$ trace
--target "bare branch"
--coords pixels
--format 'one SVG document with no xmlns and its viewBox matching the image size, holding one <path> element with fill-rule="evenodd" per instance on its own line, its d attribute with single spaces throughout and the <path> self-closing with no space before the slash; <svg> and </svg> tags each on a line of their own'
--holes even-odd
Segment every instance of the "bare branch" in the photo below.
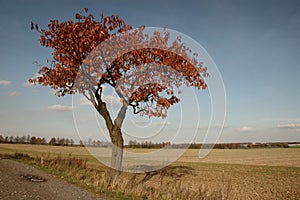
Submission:
<svg viewBox="0 0 300 200">
<path fill-rule="evenodd" d="M 123 103 L 123 104 L 114 122 L 116 123 L 114 124 L 120 128 L 121 127 L 125 117 L 127 108 L 128 108 L 128 104 L 127 103 Z"/>
<path fill-rule="evenodd" d="M 97 104 L 95 98 L 93 94 L 93 91 L 89 89 L 88 92 L 89 92 L 90 100 L 93 104 L 96 108 L 97 106 Z"/>
<path fill-rule="evenodd" d="M 139 113 L 144 112 L 147 110 L 145 109 L 139 109 L 138 111 L 136 110 L 137 106 L 132 104 L 128 104 L 133 108 L 133 113 L 135 114 L 139 114 Z"/>
<path fill-rule="evenodd" d="M 104 63 L 106 67 L 106 69 L 110 77 L 111 77 L 112 83 L 111 83 L 108 81 L 109 84 L 113 86 L 111 87 L 115 87 L 116 83 L 116 81 L 114 80 L 110 70 L 110 68 L 106 60 L 103 55 L 103 52 L 101 48 L 99 48 L 100 54 L 100 56 Z"/>
</svg>

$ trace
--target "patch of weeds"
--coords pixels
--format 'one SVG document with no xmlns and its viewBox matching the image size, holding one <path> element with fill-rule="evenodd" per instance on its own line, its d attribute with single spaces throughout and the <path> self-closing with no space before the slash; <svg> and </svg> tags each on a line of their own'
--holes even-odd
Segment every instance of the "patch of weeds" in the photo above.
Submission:
<svg viewBox="0 0 300 200">
<path fill-rule="evenodd" d="M 4 159 L 12 159 L 21 160 L 25 160 L 30 161 L 34 159 L 27 154 L 21 153 L 15 152 L 17 153 L 11 154 L 0 154 L 0 157 Z"/>
</svg>

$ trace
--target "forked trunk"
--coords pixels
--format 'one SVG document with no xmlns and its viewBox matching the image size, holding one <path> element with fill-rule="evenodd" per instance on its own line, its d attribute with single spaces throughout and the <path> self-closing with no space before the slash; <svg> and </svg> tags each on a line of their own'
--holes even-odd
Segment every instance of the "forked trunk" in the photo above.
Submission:
<svg viewBox="0 0 300 200">
<path fill-rule="evenodd" d="M 126 114 L 127 107 L 128 105 L 127 104 L 123 104 L 116 118 L 113 122 L 107 109 L 106 105 L 103 101 L 100 105 L 96 106 L 96 108 L 101 115 L 105 120 L 107 129 L 108 129 L 110 135 L 111 141 L 113 145 L 112 148 L 111 167 L 111 171 L 109 180 L 109 184 L 113 184 L 116 179 L 120 173 L 122 169 L 123 150 L 124 146 L 124 142 L 121 130 L 121 127 Z"/>
</svg>

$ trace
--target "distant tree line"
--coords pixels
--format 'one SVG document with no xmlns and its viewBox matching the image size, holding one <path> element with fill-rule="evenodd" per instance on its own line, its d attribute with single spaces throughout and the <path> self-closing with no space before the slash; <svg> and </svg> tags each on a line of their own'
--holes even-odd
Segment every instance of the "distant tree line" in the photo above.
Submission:
<svg viewBox="0 0 300 200">
<path fill-rule="evenodd" d="M 47 142 L 45 138 L 43 138 L 32 136 L 15 136 L 17 137 L 11 136 L 4 136 L 0 135 L 0 143 L 4 143 L 19 144 L 47 144 Z"/>
<path fill-rule="evenodd" d="M 289 147 L 289 143 L 277 142 L 273 143 L 218 143 L 213 145 L 211 144 L 195 144 L 195 143 L 190 145 L 189 148 L 194 149 L 198 149 L 203 147 L 205 148 L 209 148 L 213 146 L 214 149 L 242 149 L 261 148 L 287 148 Z"/>
<path fill-rule="evenodd" d="M 201 144 L 197 143 L 189 144 L 185 143 L 179 144 L 172 144 L 169 142 L 165 142 L 157 143 L 149 141 L 143 141 L 139 142 L 135 140 L 130 140 L 127 146 L 125 147 L 132 148 L 161 148 L 165 147 L 170 148 L 177 148 L 175 149 L 182 148 L 197 149 L 204 148 L 225 149 L 241 149 L 262 148 L 287 148 L 289 147 L 289 143 L 285 142 L 265 143 L 227 143 L 207 144 Z"/>
<path fill-rule="evenodd" d="M 125 147 L 132 148 L 162 148 L 168 146 L 172 145 L 171 144 L 170 142 L 164 142 L 156 143 L 149 141 L 143 141 L 139 142 L 135 140 L 133 142 L 131 139 Z"/>
<path fill-rule="evenodd" d="M 79 143 L 75 143 L 73 139 L 56 137 L 52 137 L 48 142 L 45 137 L 41 138 L 42 137 L 30 136 L 31 135 L 25 136 L 15 136 L 17 137 L 11 136 L 4 136 L 0 135 L 0 143 L 20 144 L 24 144 L 43 145 L 62 146 L 89 146 L 102 147 L 106 147 L 112 145 L 108 142 L 103 142 L 99 140 L 95 140 L 89 139 L 84 141 L 80 140 Z"/>
<path fill-rule="evenodd" d="M 207 144 L 201 144 L 197 143 L 189 144 L 173 144 L 170 142 L 162 142 L 142 141 L 130 140 L 126 146 L 128 148 L 147 148 L 151 149 L 168 148 L 181 148 L 198 149 L 202 148 L 227 149 L 241 149 L 264 148 L 287 148 L 291 145 L 300 144 L 300 142 L 290 142 L 292 143 L 285 142 L 263 143 L 229 143 Z M 112 145 L 110 142 L 106 141 L 105 142 L 98 140 L 94 140 L 90 138 L 86 140 L 80 140 L 79 143 L 75 143 L 73 139 L 56 137 L 52 137 L 48 142 L 45 137 L 41 138 L 42 137 L 30 136 L 31 135 L 25 136 L 4 136 L 0 135 L 0 143 L 21 144 L 45 145 L 60 146 L 78 146 L 101 147 L 108 147 Z"/>
</svg>

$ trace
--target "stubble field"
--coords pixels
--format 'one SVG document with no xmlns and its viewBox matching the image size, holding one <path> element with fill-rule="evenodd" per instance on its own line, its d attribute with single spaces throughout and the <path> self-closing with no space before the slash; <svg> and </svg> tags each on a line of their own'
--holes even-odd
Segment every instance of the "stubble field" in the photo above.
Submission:
<svg viewBox="0 0 300 200">
<path fill-rule="evenodd" d="M 189 149 L 172 165 L 161 170 L 157 173 L 140 174 L 136 174 L 125 173 L 120 176 L 120 181 L 116 184 L 116 188 L 110 188 L 118 193 L 123 193 L 118 198 L 123 198 L 136 199 L 148 197 L 150 199 L 160 198 L 169 199 L 193 199 L 193 197 L 210 197 L 213 199 L 300 199 L 300 148 L 268 148 L 264 149 L 250 149 L 220 150 L 218 149 L 211 151 L 209 155 L 203 159 L 198 158 L 198 149 Z M 42 145 L 30 145 L 0 144 L 0 154 L 5 154 L 24 153 L 36 158 L 44 157 L 50 159 L 50 157 L 70 158 L 87 159 L 86 169 L 81 172 L 85 174 L 85 179 L 79 180 L 79 185 L 91 185 L 95 192 L 106 192 L 108 188 L 99 190 L 97 189 L 105 186 L 98 179 L 104 176 L 98 176 L 95 170 L 105 171 L 105 167 L 94 158 L 89 153 L 84 147 L 66 147 Z M 129 149 L 128 151 L 143 152 L 152 151 L 149 149 Z M 132 187 L 129 183 L 135 183 Z M 99 150 L 108 151 L 104 148 Z M 69 175 L 76 176 L 70 172 Z"/>
</svg>

